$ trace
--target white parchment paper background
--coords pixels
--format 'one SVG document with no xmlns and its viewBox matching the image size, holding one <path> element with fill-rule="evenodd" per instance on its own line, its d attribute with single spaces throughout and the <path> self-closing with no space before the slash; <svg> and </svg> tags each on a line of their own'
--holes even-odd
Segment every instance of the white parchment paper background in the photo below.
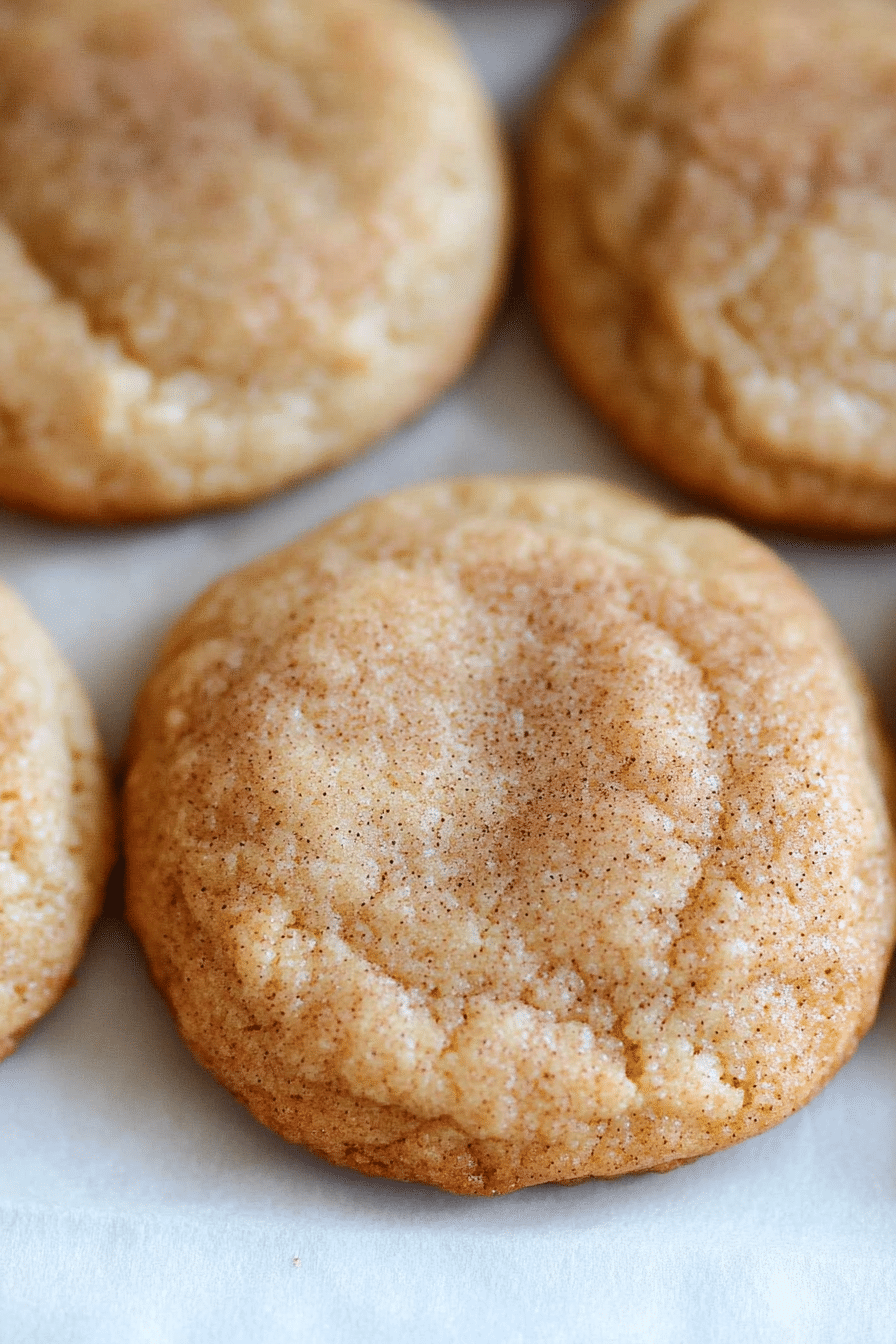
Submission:
<svg viewBox="0 0 896 1344">
<path fill-rule="evenodd" d="M 105 917 L 93 940 L 73 991 L 0 1069 L 0 1341 L 79 1343 L 266 1341 L 585 1342 L 648 1341 L 652 1344 L 896 1340 L 896 993 L 885 999 L 878 1025 L 849 1064 L 808 1108 L 769 1134 L 671 1173 L 568 1188 L 542 1187 L 487 1202 L 338 1171 L 265 1131 L 189 1058 L 146 975 L 139 949 L 119 918 Z M 88 684 L 111 755 L 120 751 L 134 696 L 169 621 L 209 581 L 370 494 L 436 475 L 559 468 L 619 480 L 664 501 L 677 498 L 658 479 L 631 461 L 569 391 L 543 348 L 519 292 L 508 303 L 481 357 L 464 382 L 426 417 L 350 467 L 243 513 L 111 532 L 60 528 L 0 513 L 0 570 L 49 628 Z M 834 614 L 892 713 L 891 670 L 896 668 L 896 545 L 832 546 L 767 538 L 798 569 Z M 584 0 L 440 0 L 514 126 L 560 45 L 590 9 Z"/>
</svg>

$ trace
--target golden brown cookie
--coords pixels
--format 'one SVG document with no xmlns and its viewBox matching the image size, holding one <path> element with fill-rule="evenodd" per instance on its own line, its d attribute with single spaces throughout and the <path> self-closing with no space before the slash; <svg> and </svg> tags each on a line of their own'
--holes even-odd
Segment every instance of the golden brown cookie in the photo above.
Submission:
<svg viewBox="0 0 896 1344">
<path fill-rule="evenodd" d="M 45 634 L 11 591 L 0 583 L 0 1059 L 8 1055 L 31 1026 L 59 999 L 69 983 L 102 900 L 103 888 L 112 861 L 114 825 L 112 802 L 104 760 L 90 708 L 78 681 Z"/>
<path fill-rule="evenodd" d="M 162 516 L 242 502 L 348 458 L 416 412 L 455 378 L 471 356 L 495 305 L 506 263 L 508 215 L 505 161 L 491 110 L 445 25 L 411 0 L 0 0 L 0 500 L 64 518 L 104 521 Z"/>
<path fill-rule="evenodd" d="M 766 549 L 720 521 L 674 518 L 636 497 L 585 479 L 548 477 L 440 482 L 369 502 L 212 587 L 174 629 L 141 700 L 132 734 L 126 798 L 129 915 L 190 1049 L 266 1124 L 341 1165 L 478 1194 L 677 1164 L 762 1131 L 807 1101 L 851 1053 L 874 1015 L 896 919 L 893 840 L 880 778 L 889 765 L 865 690 L 828 619 L 794 576 Z"/>
<path fill-rule="evenodd" d="M 870 534 L 896 529 L 896 26 L 891 0 L 618 0 L 585 32 L 547 89 L 533 127 L 529 162 L 530 268 L 533 294 L 551 342 L 572 380 L 632 449 L 684 487 L 753 520 L 832 532 Z"/>
</svg>

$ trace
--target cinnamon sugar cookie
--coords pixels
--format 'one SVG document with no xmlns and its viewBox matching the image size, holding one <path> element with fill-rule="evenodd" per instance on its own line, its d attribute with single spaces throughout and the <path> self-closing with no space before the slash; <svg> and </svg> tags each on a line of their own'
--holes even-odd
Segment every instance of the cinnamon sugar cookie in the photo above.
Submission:
<svg viewBox="0 0 896 1344">
<path fill-rule="evenodd" d="M 113 810 L 104 761 L 89 705 L 77 680 L 45 634 L 10 590 L 0 583 L 0 1059 L 9 1054 L 27 1030 L 56 1002 L 68 985 L 101 902 L 113 852 Z"/>
<path fill-rule="evenodd" d="M 873 1018 L 896 918 L 894 848 L 880 777 L 889 767 L 864 687 L 827 618 L 793 575 L 766 549 L 720 521 L 674 518 L 635 497 L 591 481 L 550 477 L 471 480 L 418 487 L 366 504 L 213 586 L 174 629 L 140 702 L 132 734 L 126 798 L 129 915 L 190 1049 L 262 1122 L 339 1164 L 472 1194 L 671 1166 L 760 1132 L 808 1101 L 851 1053 Z"/>
<path fill-rule="evenodd" d="M 896 527 L 896 4 L 882 0 L 618 0 L 584 33 L 548 88 L 534 124 L 530 157 L 530 265 L 533 293 L 553 346 L 574 383 L 635 451 L 683 486 L 753 520 L 833 532 L 873 535 Z"/>
<path fill-rule="evenodd" d="M 409 0 L 0 0 L 0 501 L 65 518 L 104 521 L 169 515 L 246 501 L 350 457 L 424 407 L 467 363 L 495 304 L 507 259 L 507 192 L 503 154 L 491 109 L 444 24 Z"/>
</svg>

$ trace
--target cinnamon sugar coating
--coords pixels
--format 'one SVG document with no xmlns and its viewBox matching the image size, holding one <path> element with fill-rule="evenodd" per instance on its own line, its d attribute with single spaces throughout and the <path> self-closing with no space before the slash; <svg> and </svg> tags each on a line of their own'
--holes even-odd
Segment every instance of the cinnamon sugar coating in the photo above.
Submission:
<svg viewBox="0 0 896 1344">
<path fill-rule="evenodd" d="M 472 1194 L 671 1166 L 765 1130 L 808 1100 L 851 1053 L 874 1015 L 896 918 L 893 841 L 880 778 L 890 768 L 866 693 L 829 620 L 794 576 L 765 548 L 720 521 L 674 518 L 633 496 L 586 479 L 547 477 L 440 482 L 371 501 L 213 586 L 176 626 L 139 704 L 130 744 L 126 804 L 129 915 L 190 1049 L 266 1124 L 339 1164 Z"/>
<path fill-rule="evenodd" d="M 9 589 L 0 584 L 0 1059 L 12 1052 L 25 1032 L 55 1003 L 67 987 L 99 909 L 113 854 L 114 812 L 105 763 L 89 705 L 76 678 L 43 631 Z"/>
<path fill-rule="evenodd" d="M 505 160 L 492 110 L 446 26 L 413 0 L 0 0 L 0 500 L 42 513 L 97 522 L 154 517 L 243 502 L 345 460 L 420 410 L 456 377 L 471 356 L 496 303 L 506 265 L 508 218 Z"/>
<path fill-rule="evenodd" d="M 552 345 L 574 383 L 638 454 L 686 488 L 750 519 L 833 533 L 875 534 L 896 530 L 896 7 L 886 0 L 617 0 L 585 31 L 547 89 L 533 127 L 529 158 L 530 270 L 533 293 Z"/>
</svg>

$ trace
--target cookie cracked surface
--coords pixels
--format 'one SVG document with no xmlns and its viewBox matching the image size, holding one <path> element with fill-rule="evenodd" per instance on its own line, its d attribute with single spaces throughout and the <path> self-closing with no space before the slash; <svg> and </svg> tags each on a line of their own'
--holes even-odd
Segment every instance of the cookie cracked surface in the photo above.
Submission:
<svg viewBox="0 0 896 1344">
<path fill-rule="evenodd" d="M 340 1164 L 473 1194 L 672 1165 L 760 1132 L 807 1101 L 850 1054 L 874 1014 L 896 918 L 893 842 L 880 779 L 888 766 L 866 695 L 827 618 L 794 576 L 767 550 L 722 522 L 674 518 L 629 494 L 586 480 L 544 477 L 441 482 L 370 502 L 214 586 L 176 626 L 137 708 L 126 793 L 129 915 L 191 1049 L 265 1124 Z"/>
<path fill-rule="evenodd" d="M 0 1059 L 11 1053 L 27 1030 L 56 1002 L 68 985 L 102 901 L 103 891 L 113 856 L 114 814 L 106 767 L 90 708 L 78 681 L 45 634 L 11 591 L 0 583 L 0 1025 Z"/>
<path fill-rule="evenodd" d="M 552 345 L 573 381 L 638 454 L 683 486 L 751 519 L 830 532 L 872 534 L 896 529 L 896 126 L 896 5 L 881 0 L 619 0 L 582 36 L 548 88 L 535 121 L 530 150 L 530 268 L 533 292 Z"/>
<path fill-rule="evenodd" d="M 508 213 L 503 153 L 491 110 L 457 45 L 435 15 L 408 0 L 2 0 L 0 21 L 0 500 L 64 518 L 106 521 L 160 516 L 240 503 L 350 457 L 418 411 L 458 374 L 471 355 L 495 304 L 506 264 Z"/>
</svg>

